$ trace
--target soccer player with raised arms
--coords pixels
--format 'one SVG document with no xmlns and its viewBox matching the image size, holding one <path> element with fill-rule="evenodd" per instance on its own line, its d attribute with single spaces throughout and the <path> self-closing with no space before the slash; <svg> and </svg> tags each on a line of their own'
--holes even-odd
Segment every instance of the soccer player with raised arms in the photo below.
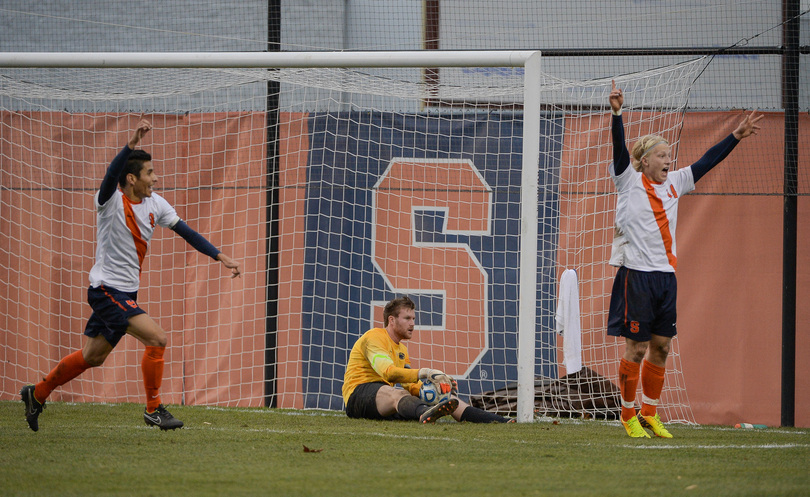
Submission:
<svg viewBox="0 0 810 497">
<path fill-rule="evenodd" d="M 731 134 L 710 149 L 696 162 L 689 167 L 673 170 L 670 144 L 658 135 L 647 135 L 636 140 L 631 153 L 626 149 L 622 115 L 623 93 L 614 83 L 609 98 L 612 114 L 613 163 L 609 166 L 609 172 L 618 192 L 615 220 L 615 237 L 610 264 L 619 266 L 612 289 L 607 330 L 609 335 L 625 337 L 625 352 L 619 366 L 619 384 L 622 404 L 621 420 L 630 438 L 648 437 L 645 427 L 661 438 L 673 438 L 661 421 L 657 408 L 664 383 L 666 364 L 672 339 L 676 334 L 677 259 L 675 238 L 679 198 L 695 189 L 695 183 L 726 157 L 741 140 L 757 132 L 762 115 L 754 111 L 745 117 Z M 642 385 L 641 411 L 636 414 L 635 399 L 639 379 Z"/>
<path fill-rule="evenodd" d="M 402 341 L 412 339 L 415 323 L 415 303 L 409 298 L 403 295 L 388 302 L 383 313 L 384 328 L 373 328 L 362 335 L 352 347 L 345 373 L 342 391 L 345 404 L 345 411 L 348 417 L 381 420 L 418 420 L 422 423 L 433 423 L 443 416 L 450 415 L 457 421 L 466 421 L 475 423 L 510 422 L 508 418 L 476 408 L 458 399 L 455 381 L 442 371 L 428 368 L 411 369 L 407 347 Z M 446 399 L 432 405 L 421 400 L 418 393 L 423 382 L 430 382 L 438 386 L 443 393 L 452 392 Z M 402 388 L 397 388 L 395 384 L 401 384 Z"/>
<path fill-rule="evenodd" d="M 240 275 L 239 264 L 216 248 L 179 218 L 173 207 L 152 189 L 158 180 L 149 153 L 134 149 L 153 126 L 146 120 L 140 120 L 129 141 L 111 162 L 94 198 L 97 215 L 97 244 L 94 264 L 89 275 L 88 301 L 93 311 L 83 332 L 87 337 L 84 347 L 64 357 L 44 379 L 35 385 L 26 385 L 20 390 L 28 425 L 34 431 L 38 430 L 38 418 L 51 392 L 92 367 L 100 366 L 125 334 L 131 334 L 146 346 L 141 365 L 146 396 L 145 423 L 165 430 L 180 428 L 184 424 L 172 416 L 162 403 L 159 394 L 164 368 L 164 353 L 167 342 L 166 332 L 137 304 L 140 274 L 145 255 L 156 226 L 170 228 L 187 241 L 193 248 L 219 262 L 235 277 Z"/>
</svg>

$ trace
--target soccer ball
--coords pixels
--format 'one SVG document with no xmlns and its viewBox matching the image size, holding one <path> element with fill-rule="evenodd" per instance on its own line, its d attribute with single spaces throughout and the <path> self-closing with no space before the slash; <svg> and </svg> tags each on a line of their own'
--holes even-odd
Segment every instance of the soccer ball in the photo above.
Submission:
<svg viewBox="0 0 810 497">
<path fill-rule="evenodd" d="M 451 391 L 449 391 L 442 393 L 439 385 L 433 383 L 428 381 L 423 381 L 419 391 L 419 398 L 424 402 L 431 405 L 434 405 L 447 400 L 451 397 Z"/>
</svg>

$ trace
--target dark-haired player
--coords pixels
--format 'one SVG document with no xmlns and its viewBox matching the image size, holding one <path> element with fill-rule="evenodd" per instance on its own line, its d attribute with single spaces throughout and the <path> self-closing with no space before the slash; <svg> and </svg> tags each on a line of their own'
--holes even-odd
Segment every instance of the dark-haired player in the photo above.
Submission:
<svg viewBox="0 0 810 497">
<path fill-rule="evenodd" d="M 97 245 L 94 264 L 89 275 L 88 301 L 93 310 L 84 332 L 87 337 L 84 347 L 64 357 L 44 379 L 35 385 L 26 385 L 20 390 L 27 422 L 33 431 L 38 431 L 38 418 L 51 392 L 79 375 L 89 368 L 101 365 L 127 332 L 143 343 L 146 349 L 141 363 L 146 396 L 145 423 L 165 430 L 182 427 L 183 423 L 171 415 L 161 402 L 159 391 L 163 376 L 165 348 L 167 344 L 166 332 L 136 303 L 142 264 L 150 241 L 157 225 L 172 229 L 198 251 L 222 263 L 235 277 L 240 275 L 239 264 L 221 252 L 179 218 L 173 207 L 153 190 L 157 178 L 149 154 L 141 150 L 133 150 L 151 129 L 151 123 L 141 119 L 127 144 L 110 163 L 94 201 L 97 213 Z"/>
</svg>

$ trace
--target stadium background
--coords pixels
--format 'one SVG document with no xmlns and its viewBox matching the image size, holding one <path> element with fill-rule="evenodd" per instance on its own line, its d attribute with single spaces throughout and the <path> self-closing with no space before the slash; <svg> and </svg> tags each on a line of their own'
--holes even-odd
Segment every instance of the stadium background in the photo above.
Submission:
<svg viewBox="0 0 810 497">
<path fill-rule="evenodd" d="M 194 1 L 155 5 L 130 5 L 87 2 L 66 7 L 60 2 L 42 2 L 22 8 L 16 2 L 2 1 L 2 51 L 260 51 L 268 48 L 286 50 L 381 49 L 605 48 L 726 47 L 747 39 L 746 46 L 781 46 L 781 2 L 661 2 L 641 0 L 620 2 L 500 2 L 419 2 L 242 2 L 228 10 Z M 780 360 L 783 119 L 781 103 L 781 57 L 774 55 L 723 55 L 713 62 L 695 85 L 685 118 L 678 163 L 687 165 L 729 132 L 741 109 L 759 108 L 767 113 L 764 133 L 743 144 L 721 167 L 699 183 L 698 192 L 683 198 L 679 231 L 679 340 L 689 400 L 698 423 L 732 424 L 743 420 L 778 425 Z M 301 288 L 287 288 L 280 273 L 278 293 L 301 297 L 284 300 L 295 308 L 283 310 L 292 322 L 279 323 L 279 340 L 298 346 L 300 358 L 290 356 L 284 364 L 298 370 L 278 373 L 278 406 L 339 408 L 332 396 L 302 396 L 313 360 L 334 350 L 327 338 L 308 331 L 335 325 L 360 335 L 371 320 L 368 307 L 359 303 L 389 299 L 382 287 L 377 295 L 355 295 L 348 284 L 352 276 L 328 274 L 328 265 L 312 263 L 329 257 L 329 240 L 291 239 L 286 255 L 294 261 L 289 270 L 305 273 Z M 152 249 L 148 268 L 174 268 L 159 276 L 147 271 L 144 278 L 169 278 L 192 287 L 181 311 L 161 308 L 161 296 L 151 294 L 150 314 L 175 317 L 161 323 L 167 330 L 184 330 L 181 349 L 175 341 L 168 351 L 167 376 L 182 378 L 186 386 L 209 379 L 194 373 L 194 361 L 184 361 L 182 348 L 195 348 L 195 323 L 217 323 L 219 310 L 206 302 L 211 274 L 183 274 L 183 251 Z M 808 216 L 807 127 L 809 104 L 807 55 L 801 57 L 798 268 L 796 425 L 810 426 L 810 382 L 805 358 L 810 351 L 807 298 L 810 285 Z M 196 217 L 238 227 L 223 232 L 234 240 L 211 240 L 218 244 L 243 243 L 246 288 L 257 288 L 253 299 L 240 292 L 242 313 L 266 313 L 261 242 L 264 235 L 238 229 L 247 224 L 227 213 L 266 216 L 262 198 L 242 197 L 247 209 L 233 209 L 228 199 L 210 197 L 200 188 L 195 197 L 181 201 L 205 211 L 182 213 L 202 234 L 216 231 L 217 227 L 193 222 Z M 37 351 L 41 363 L 25 365 L 44 372 L 59 355 L 64 333 L 78 333 L 87 310 L 80 290 L 67 296 L 33 265 L 24 271 L 39 298 L 70 309 L 55 309 L 54 315 L 75 316 L 64 323 L 47 316 L 20 316 L 30 303 L 19 301 L 10 289 L 3 290 L 3 330 L 12 329 L 21 318 L 52 351 Z M 264 343 L 241 338 L 260 336 L 237 327 L 218 330 L 221 341 L 244 364 L 230 382 L 216 386 L 251 405 L 263 405 Z M 678 62 L 684 56 L 626 56 L 548 57 L 548 67 L 570 78 L 604 77 Z M 256 156 L 255 167 L 263 167 L 265 136 L 241 136 L 241 120 L 266 119 L 259 108 L 228 121 L 229 130 L 192 122 L 185 129 L 200 136 L 205 158 L 222 150 L 240 150 Z M 306 174 L 311 182 L 327 172 L 310 169 L 309 148 L 286 142 L 282 121 L 279 146 L 296 147 L 281 176 Z M 314 306 L 328 305 L 335 292 L 349 292 L 341 301 L 357 300 L 358 305 L 331 312 L 346 319 L 339 323 L 312 324 Z M 62 195 L 52 200 L 67 213 L 94 216 L 84 195 Z M 58 263 L 71 269 L 64 277 L 76 279 L 69 287 L 83 289 L 87 271 L 80 257 Z M 308 208 L 299 191 L 282 202 L 281 224 Z M 28 206 L 13 199 L 4 201 L 19 208 L 1 213 L 10 226 L 25 218 Z M 3 379 L 14 377 L 15 361 L 5 351 L 25 345 L 4 343 Z M 3 248 L 12 259 L 23 243 L 4 229 Z M 110 391 L 118 389 L 114 356 L 102 374 Z M 357 180 L 374 183 L 393 152 L 367 168 L 371 178 Z M 199 177 L 199 185 L 215 185 L 230 173 L 225 167 L 210 177 Z M 305 122 L 314 130 L 331 115 L 314 111 Z M 156 124 L 156 133 L 184 117 L 167 114 Z M 39 231 L 55 234 L 70 224 L 56 216 L 54 224 Z M 208 388 L 213 398 L 184 398 L 186 403 L 210 403 L 224 394 Z M 3 266 L 5 282 L 21 277 L 11 262 Z M 108 157 L 82 158 L 102 173 Z M 124 142 L 126 133 L 110 133 L 107 138 L 114 149 Z M 64 253 L 92 254 L 92 244 L 76 245 Z M 338 383 L 342 370 L 312 374 Z M 810 25 L 803 15 L 801 45 L 808 45 Z M 11 398 L 16 386 L 3 384 L 3 399 Z M 93 137 L 70 136 L 77 148 Z M 198 165 L 189 161 L 172 165 L 195 171 Z M 425 42 L 427 26 L 433 26 L 438 36 Z M 64 120 L 63 115 L 41 116 L 41 122 Z M 36 181 L 71 181 L 60 174 Z M 133 399 L 140 395 L 137 383 L 128 382 Z M 152 148 L 155 157 L 181 154 Z M 316 208 L 344 209 L 340 201 Z M 1 119 L 15 127 L 13 115 L 4 113 Z M 432 9 L 439 9 L 438 23 L 430 23 Z M 12 139 L 3 139 L 3 147 L 21 146 Z M 509 226 L 499 242 L 508 244 Z M 578 134 L 565 140 L 587 140 Z M 339 356 L 324 362 L 340 364 Z M 83 400 L 79 393 L 65 400 Z M 321 156 L 315 164 L 331 163 Z M 314 132 L 313 139 L 328 139 Z"/>
</svg>

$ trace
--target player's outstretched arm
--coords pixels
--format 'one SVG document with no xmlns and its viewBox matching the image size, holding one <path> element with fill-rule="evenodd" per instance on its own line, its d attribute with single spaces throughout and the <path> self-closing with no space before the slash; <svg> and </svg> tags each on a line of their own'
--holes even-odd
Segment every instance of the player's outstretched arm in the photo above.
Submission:
<svg viewBox="0 0 810 497">
<path fill-rule="evenodd" d="M 609 97 L 609 101 L 613 115 L 611 117 L 611 134 L 613 146 L 613 163 L 614 171 L 617 176 L 622 174 L 626 170 L 630 163 L 630 155 L 625 144 L 625 140 L 623 124 L 621 113 L 624 101 L 623 91 L 616 87 L 615 81 L 612 81 L 612 88 Z"/>
<path fill-rule="evenodd" d="M 194 230 L 183 221 L 179 220 L 170 228 L 184 239 L 188 244 L 201 253 L 210 257 L 215 260 L 222 262 L 225 267 L 231 270 L 233 277 L 240 276 L 239 263 L 234 260 L 220 251 L 215 247 L 203 236 Z"/>
<path fill-rule="evenodd" d="M 757 133 L 760 127 L 757 123 L 764 117 L 762 114 L 757 115 L 756 110 L 744 118 L 733 132 L 723 140 L 709 149 L 699 160 L 690 166 L 693 176 L 694 181 L 697 182 L 719 163 L 726 158 L 742 139 Z"/>
<path fill-rule="evenodd" d="M 238 262 L 221 252 L 217 255 L 217 259 L 227 268 L 231 270 L 232 274 L 232 278 L 240 277 L 241 274 Z"/>
<path fill-rule="evenodd" d="M 110 163 L 100 186 L 98 200 L 99 205 L 104 205 L 112 196 L 116 190 L 119 176 L 124 167 L 131 153 L 144 136 L 153 128 L 149 121 L 142 119 L 138 124 L 127 144 L 116 156 Z"/>
<path fill-rule="evenodd" d="M 754 110 L 742 120 L 732 134 L 737 140 L 740 140 L 758 132 L 761 128 L 758 124 L 764 117 L 763 113 L 757 114 L 757 110 Z"/>
</svg>

